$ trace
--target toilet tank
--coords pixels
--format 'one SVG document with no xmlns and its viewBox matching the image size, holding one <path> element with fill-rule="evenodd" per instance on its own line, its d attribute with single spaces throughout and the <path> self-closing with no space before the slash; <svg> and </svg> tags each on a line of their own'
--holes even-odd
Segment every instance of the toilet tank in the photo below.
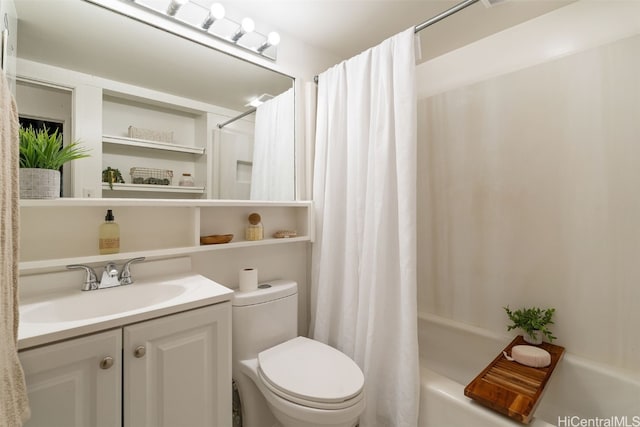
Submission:
<svg viewBox="0 0 640 427">
<path fill-rule="evenodd" d="M 233 359 L 236 361 L 256 358 L 258 353 L 297 336 L 297 316 L 298 310 L 297 283 L 289 280 L 276 280 L 260 285 L 258 290 L 247 292 L 235 292 L 232 299 Z"/>
</svg>

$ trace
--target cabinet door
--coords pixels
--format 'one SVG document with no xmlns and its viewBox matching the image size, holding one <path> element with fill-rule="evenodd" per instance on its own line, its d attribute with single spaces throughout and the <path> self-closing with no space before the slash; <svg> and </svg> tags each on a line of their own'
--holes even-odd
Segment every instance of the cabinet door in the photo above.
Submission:
<svg viewBox="0 0 640 427">
<path fill-rule="evenodd" d="M 28 395 L 32 414 L 25 427 L 62 427 L 121 426 L 121 368 L 122 335 L 119 329 L 20 352 L 19 356 L 25 372 Z"/>
<path fill-rule="evenodd" d="M 124 327 L 124 426 L 128 427 L 231 426 L 231 314 L 230 303 L 224 303 Z"/>
</svg>

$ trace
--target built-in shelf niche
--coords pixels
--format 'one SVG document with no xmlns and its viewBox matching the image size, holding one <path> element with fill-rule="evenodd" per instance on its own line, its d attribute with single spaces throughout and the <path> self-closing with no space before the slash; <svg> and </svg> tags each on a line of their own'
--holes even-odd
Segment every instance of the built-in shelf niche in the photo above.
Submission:
<svg viewBox="0 0 640 427">
<path fill-rule="evenodd" d="M 207 147 L 210 143 L 208 119 L 208 112 L 183 105 L 168 103 L 127 93 L 120 93 L 105 90 L 103 94 L 102 111 L 103 132 L 102 141 L 102 169 L 110 167 L 120 171 L 128 187 L 102 187 L 104 197 L 114 197 L 113 190 L 127 192 L 115 194 L 115 197 L 138 197 L 128 192 L 173 193 L 172 198 L 183 194 L 185 198 L 206 197 L 206 187 L 211 181 L 209 174 L 207 155 Z M 141 167 L 173 171 L 173 179 L 171 185 L 177 187 L 182 174 L 187 173 L 193 177 L 196 185 L 195 189 L 166 188 L 160 189 L 155 186 L 133 187 L 130 172 L 131 167 Z M 163 132 L 171 132 L 173 138 L 168 141 L 156 141 L 129 137 L 129 126 Z"/>
<path fill-rule="evenodd" d="M 69 199 L 51 200 L 21 200 L 21 260 L 19 267 L 21 274 L 59 270 L 72 263 L 97 264 L 109 261 L 121 261 L 140 256 L 145 256 L 150 259 L 244 247 L 277 245 L 312 241 L 312 211 L 311 202 L 269 202 L 197 200 L 141 199 Z M 98 255 L 98 229 L 104 218 L 107 209 L 112 209 L 120 229 L 120 254 Z M 245 241 L 244 234 L 248 215 L 254 211 L 261 215 L 266 239 L 258 241 Z M 231 243 L 212 245 L 199 245 L 200 236 L 212 234 L 235 234 Z M 298 236 L 291 238 L 273 238 L 273 233 L 279 230 L 295 230 Z M 73 228 L 58 227 L 62 223 L 73 224 Z"/>
</svg>

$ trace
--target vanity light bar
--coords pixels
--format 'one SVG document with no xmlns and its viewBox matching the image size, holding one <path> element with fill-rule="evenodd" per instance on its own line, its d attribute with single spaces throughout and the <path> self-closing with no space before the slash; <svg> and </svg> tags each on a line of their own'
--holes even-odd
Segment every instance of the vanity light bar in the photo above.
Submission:
<svg viewBox="0 0 640 427">
<path fill-rule="evenodd" d="M 201 31 L 209 35 L 274 61 L 277 55 L 277 46 L 280 42 L 280 35 L 273 31 L 266 36 L 255 31 L 255 22 L 250 18 L 246 17 L 239 23 L 225 17 L 225 7 L 219 3 L 213 3 L 210 7 L 206 7 L 194 0 L 170 0 L 166 9 L 159 9 L 156 3 L 146 0 L 129 0 L 129 2 Z M 221 34 L 214 24 L 219 21 L 225 22 L 219 27 L 227 29 L 227 34 Z M 192 22 L 195 15 L 199 15 L 197 22 Z"/>
</svg>

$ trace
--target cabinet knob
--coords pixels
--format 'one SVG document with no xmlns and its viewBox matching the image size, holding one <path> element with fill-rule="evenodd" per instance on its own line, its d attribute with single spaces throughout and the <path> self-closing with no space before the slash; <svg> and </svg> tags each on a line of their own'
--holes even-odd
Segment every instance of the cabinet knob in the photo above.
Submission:
<svg viewBox="0 0 640 427">
<path fill-rule="evenodd" d="M 114 363 L 114 359 L 112 357 L 108 356 L 106 357 L 105 357 L 100 361 L 99 365 L 101 369 L 108 369 L 112 367 Z"/>
<path fill-rule="evenodd" d="M 134 356 L 137 358 L 141 358 L 145 356 L 146 352 L 146 348 L 143 346 L 138 346 L 134 351 Z"/>
</svg>

